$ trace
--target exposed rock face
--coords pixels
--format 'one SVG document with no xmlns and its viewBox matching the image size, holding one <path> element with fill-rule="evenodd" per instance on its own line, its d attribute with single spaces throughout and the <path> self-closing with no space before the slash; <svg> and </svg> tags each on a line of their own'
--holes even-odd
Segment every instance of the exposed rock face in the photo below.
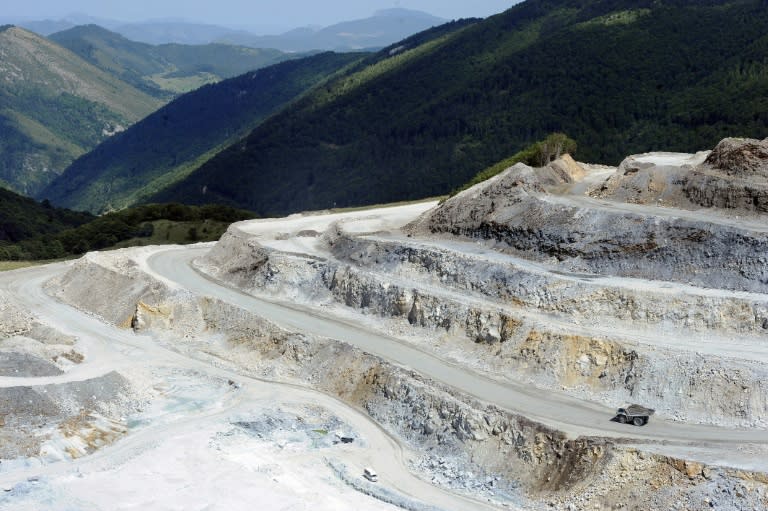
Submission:
<svg viewBox="0 0 768 511">
<path fill-rule="evenodd" d="M 768 213 L 768 184 L 762 184 L 758 182 L 744 182 L 736 183 L 731 179 L 726 179 L 720 176 L 696 170 L 688 175 L 683 185 L 683 191 L 688 200 L 695 205 L 710 208 L 719 208 L 741 212 Z"/>
<path fill-rule="evenodd" d="M 206 257 L 209 263 L 216 266 L 226 267 L 228 272 L 243 279 L 248 279 L 257 270 L 268 261 L 269 256 L 267 251 L 254 239 L 246 235 L 235 228 L 227 231 Z"/>
<path fill-rule="evenodd" d="M 40 447 L 51 435 L 50 426 L 64 427 L 69 421 L 86 420 L 89 413 L 94 412 L 113 414 L 118 410 L 122 412 L 132 407 L 130 385 L 124 377 L 115 372 L 111 372 L 103 376 L 82 381 L 61 384 L 32 387 L 21 386 L 0 388 L 0 416 L 4 420 L 0 426 L 0 458 L 13 459 L 19 456 L 40 456 Z M 116 432 L 115 437 L 121 433 Z"/>
<path fill-rule="evenodd" d="M 701 152 L 693 155 L 674 153 L 656 153 L 630 156 L 623 160 L 617 169 L 599 186 L 590 191 L 589 195 L 598 198 L 627 203 L 660 205 L 675 207 L 691 208 L 692 206 L 681 190 L 694 169 L 704 161 L 709 152 Z"/>
<path fill-rule="evenodd" d="M 693 205 L 731 210 L 738 212 L 751 212 L 764 213 L 768 212 L 768 138 L 762 141 L 751 139 L 729 138 L 720 142 L 711 153 L 703 164 L 698 166 L 686 175 L 682 183 L 682 190 L 685 196 Z"/>
<path fill-rule="evenodd" d="M 324 261 L 276 252 L 245 284 L 225 266 L 205 266 L 214 276 L 256 294 L 264 294 L 293 302 L 343 306 L 350 310 L 379 318 L 386 332 L 413 337 L 415 344 L 436 349 L 459 362 L 498 376 L 586 397 L 597 395 L 617 404 L 635 399 L 682 420 L 747 425 L 763 424 L 768 412 L 768 374 L 760 365 L 733 360 L 724 365 L 687 352 L 649 347 L 613 337 L 608 333 L 623 329 L 634 333 L 659 324 L 705 334 L 710 331 L 737 333 L 754 342 L 764 334 L 768 318 L 768 303 L 748 299 L 674 295 L 661 291 L 617 286 L 592 279 L 569 278 L 516 265 L 502 257 L 497 261 L 445 249 L 441 250 L 406 239 L 388 240 L 333 231 L 327 238 L 334 258 Z M 575 318 L 605 333 L 595 336 L 568 330 L 567 325 L 553 330 L 557 319 Z M 248 237 L 240 237 L 244 252 L 249 250 Z M 539 320 L 524 312 L 541 311 Z"/>
<path fill-rule="evenodd" d="M 555 186 L 569 182 L 569 177 L 560 172 L 553 170 L 552 166 L 536 170 L 522 163 L 519 163 L 487 181 L 462 192 L 444 202 L 436 209 L 427 213 L 428 216 L 413 226 L 425 225 L 436 231 L 441 226 L 453 226 L 457 229 L 486 222 L 493 217 L 506 217 L 511 216 L 532 199 L 532 194 L 545 192 L 545 186 Z"/>
<path fill-rule="evenodd" d="M 110 259 L 97 252 L 87 254 L 75 263 L 75 269 L 63 275 L 60 279 L 47 283 L 47 291 L 54 296 L 72 303 L 76 303 L 79 307 L 93 312 L 112 323 L 129 326 L 135 310 L 135 306 L 141 296 L 148 291 L 148 284 L 144 280 L 136 278 L 141 271 L 135 261 L 124 259 Z M 95 293 L 89 283 L 102 282 L 114 291 L 106 295 Z"/>
<path fill-rule="evenodd" d="M 748 214 L 768 212 L 768 139 L 762 140 L 730 138 L 722 140 L 713 151 L 688 155 L 672 153 L 653 153 L 631 156 L 625 159 L 614 173 L 598 187 L 591 191 L 591 196 L 620 202 L 657 205 L 693 210 L 703 208 L 718 208 L 731 212 Z"/>
<path fill-rule="evenodd" d="M 726 138 L 719 143 L 708 157 L 705 163 L 721 171 L 730 176 L 738 177 L 743 179 L 758 178 L 762 180 L 768 180 L 768 138 L 762 140 L 739 138 Z"/>
<path fill-rule="evenodd" d="M 645 185 L 664 182 L 659 195 L 670 194 L 666 184 L 677 189 L 672 195 L 683 197 L 682 187 L 686 179 L 653 179 L 651 173 L 667 155 L 646 155 L 647 161 L 637 160 L 621 167 L 609 188 L 616 192 L 604 196 L 616 202 L 601 202 L 570 191 L 576 189 L 549 167 L 537 169 L 518 164 L 499 175 L 446 201 L 411 226 L 411 233 L 418 235 L 439 234 L 486 240 L 496 244 L 495 248 L 542 261 L 555 260 L 570 271 L 692 283 L 700 286 L 759 292 L 768 292 L 768 229 L 754 230 L 746 226 L 730 225 L 726 218 L 713 222 L 701 215 L 690 214 L 677 216 L 667 209 L 626 207 L 620 200 L 628 195 L 624 186 L 628 178 L 637 184 L 640 173 L 631 169 L 644 169 Z M 760 209 L 768 200 L 750 198 L 750 210 Z M 675 167 L 679 176 L 690 172 L 694 167 L 687 163 Z M 645 194 L 645 203 L 656 194 Z M 689 184 L 689 196 L 695 194 Z"/>
<path fill-rule="evenodd" d="M 549 167 L 557 173 L 558 173 L 563 181 L 568 182 L 580 181 L 586 176 L 585 169 L 568 154 L 564 154 L 562 157 L 550 163 Z"/>
</svg>

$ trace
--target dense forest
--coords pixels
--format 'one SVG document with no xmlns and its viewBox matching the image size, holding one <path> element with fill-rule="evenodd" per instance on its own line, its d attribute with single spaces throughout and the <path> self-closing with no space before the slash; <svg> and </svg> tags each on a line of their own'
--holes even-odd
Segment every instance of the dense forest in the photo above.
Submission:
<svg viewBox="0 0 768 511">
<path fill-rule="evenodd" d="M 62 175 L 38 195 L 59 205 L 98 212 L 122 208 L 144 200 L 150 195 L 184 177 L 221 148 L 243 136 L 261 121 L 288 102 L 341 68 L 360 59 L 359 53 L 336 54 L 328 52 L 303 59 L 288 61 L 214 84 L 207 85 L 178 98 L 125 131 L 114 136 L 74 162 Z"/>
<path fill-rule="evenodd" d="M 768 132 L 768 12 L 763 1 L 710 1 L 546 0 L 519 4 L 504 13 L 414 45 L 406 41 L 386 49 L 358 67 L 328 83 L 256 128 L 248 137 L 209 160 L 185 180 L 153 196 L 151 200 L 202 203 L 214 201 L 246 208 L 266 216 L 308 209 L 387 202 L 448 193 L 494 162 L 507 158 L 549 133 L 562 130 L 579 142 L 579 159 L 616 165 L 625 155 L 652 150 L 693 151 L 711 148 L 725 136 L 765 137 Z"/>
</svg>

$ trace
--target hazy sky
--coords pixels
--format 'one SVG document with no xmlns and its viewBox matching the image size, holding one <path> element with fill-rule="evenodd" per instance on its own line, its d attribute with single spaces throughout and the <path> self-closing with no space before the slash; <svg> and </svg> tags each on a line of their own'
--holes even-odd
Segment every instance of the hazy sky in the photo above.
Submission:
<svg viewBox="0 0 768 511">
<path fill-rule="evenodd" d="M 55 19 L 74 13 L 82 13 L 90 16 L 129 21 L 138 21 L 156 18 L 182 18 L 186 20 L 218 24 L 246 26 L 272 25 L 283 27 L 294 27 L 310 25 L 327 25 L 340 21 L 366 17 L 381 9 L 397 7 L 426 11 L 434 15 L 448 19 L 464 17 L 483 17 L 503 11 L 518 1 L 516 0 L 302 0 L 216 0 L 212 1 L 176 0 L 4 0 L 2 11 L 2 17 L 26 17 Z"/>
</svg>

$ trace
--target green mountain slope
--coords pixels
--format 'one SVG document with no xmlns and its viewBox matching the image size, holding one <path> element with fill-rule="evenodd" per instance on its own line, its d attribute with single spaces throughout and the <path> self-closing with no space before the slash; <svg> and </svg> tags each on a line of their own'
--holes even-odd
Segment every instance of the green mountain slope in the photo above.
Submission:
<svg viewBox="0 0 768 511">
<path fill-rule="evenodd" d="M 219 201 L 271 215 L 303 210 L 401 200 L 445 193 L 467 181 L 479 171 L 554 131 L 566 132 L 579 143 L 580 159 L 615 164 L 623 155 L 655 149 L 690 151 L 710 147 L 727 134 L 760 138 L 768 136 L 768 39 L 768 11 L 762 1 L 624 0 L 542 0 L 524 2 L 503 13 L 415 48 L 412 40 L 382 51 L 373 62 L 333 81 L 258 127 L 244 140 L 211 159 L 182 182 L 156 195 L 152 200 L 176 200 L 192 203 Z"/>
<path fill-rule="evenodd" d="M 49 39 L 75 53 L 88 62 L 155 96 L 167 98 L 177 93 L 186 92 L 207 83 L 212 83 L 288 59 L 291 55 L 272 49 L 258 49 L 222 44 L 193 45 L 167 44 L 156 46 L 129 40 L 119 34 L 95 25 L 83 25 L 50 35 Z"/>
<path fill-rule="evenodd" d="M 245 135 L 260 122 L 281 107 L 341 68 L 362 58 L 360 54 L 344 54 L 324 53 L 307 58 L 285 62 L 215 84 L 206 86 L 180 97 L 125 131 L 107 140 L 91 152 L 77 160 L 55 181 L 38 195 L 64 206 L 98 212 L 123 208 L 144 200 L 151 195 L 183 178 L 218 151 Z"/>
<path fill-rule="evenodd" d="M 123 129 L 158 108 L 162 102 L 87 63 L 71 52 L 48 40 L 22 29 L 7 26 L 0 28 L 0 180 L 22 193 L 33 194 L 48 183 L 77 157 L 86 152 L 113 133 Z"/>
</svg>

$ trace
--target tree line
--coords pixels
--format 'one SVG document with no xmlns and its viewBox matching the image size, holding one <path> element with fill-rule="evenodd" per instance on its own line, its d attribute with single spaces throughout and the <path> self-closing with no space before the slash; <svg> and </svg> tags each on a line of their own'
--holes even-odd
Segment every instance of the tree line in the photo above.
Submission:
<svg viewBox="0 0 768 511">
<path fill-rule="evenodd" d="M 80 225 L 66 226 L 61 224 L 42 233 L 30 234 L 12 239 L 6 235 L 6 240 L 0 241 L 0 260 L 45 260 L 62 258 L 82 254 L 89 251 L 109 248 L 120 242 L 137 238 L 148 238 L 154 234 L 154 221 L 163 220 L 174 222 L 196 222 L 213 221 L 227 224 L 255 217 L 251 212 L 220 205 L 189 206 L 175 203 L 138 206 L 98 217 L 85 214 L 70 212 L 77 219 L 74 223 Z M 198 227 L 191 226 L 188 231 L 186 242 L 198 241 Z M 87 218 L 88 222 L 79 223 Z M 53 211 L 62 211 L 48 207 Z"/>
</svg>

